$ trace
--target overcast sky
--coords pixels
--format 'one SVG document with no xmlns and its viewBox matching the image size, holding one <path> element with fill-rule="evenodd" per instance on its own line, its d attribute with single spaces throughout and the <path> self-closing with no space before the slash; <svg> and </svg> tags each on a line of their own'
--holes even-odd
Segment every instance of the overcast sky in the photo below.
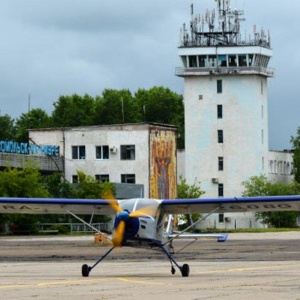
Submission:
<svg viewBox="0 0 300 300">
<path fill-rule="evenodd" d="M 105 88 L 120 89 L 128 89 L 133 93 L 139 88 L 147 89 L 156 86 L 168 87 L 176 93 L 183 94 L 183 79 L 175 77 L 175 67 L 181 66 L 177 54 L 179 31 L 183 23 L 190 21 L 190 5 L 194 2 L 194 13 L 205 14 L 206 9 L 215 7 L 215 0 L 126 0 L 0 0 L 0 34 L 1 38 L 0 49 L 0 109 L 1 115 L 8 114 L 15 119 L 28 111 L 29 92 L 31 108 L 43 108 L 49 115 L 53 110 L 53 104 L 60 95 L 82 94 L 100 95 Z M 269 132 L 270 150 L 281 150 L 291 148 L 290 137 L 295 136 L 300 123 L 300 100 L 296 87 L 299 83 L 300 58 L 299 58 L 300 0 L 231 0 L 232 7 L 244 10 L 246 19 L 242 24 L 242 31 L 251 34 L 254 23 L 258 29 L 263 27 L 265 31 L 270 30 L 274 55 L 269 66 L 276 69 L 275 78 L 269 80 Z"/>
</svg>

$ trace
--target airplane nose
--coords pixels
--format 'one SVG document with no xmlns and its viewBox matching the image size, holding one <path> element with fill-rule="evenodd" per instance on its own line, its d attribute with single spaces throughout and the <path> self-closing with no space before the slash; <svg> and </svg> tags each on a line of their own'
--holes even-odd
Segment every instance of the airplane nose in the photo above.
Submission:
<svg viewBox="0 0 300 300">
<path fill-rule="evenodd" d="M 119 212 L 118 219 L 123 221 L 126 222 L 130 219 L 129 212 L 125 210 L 123 211 L 120 213 Z"/>
</svg>

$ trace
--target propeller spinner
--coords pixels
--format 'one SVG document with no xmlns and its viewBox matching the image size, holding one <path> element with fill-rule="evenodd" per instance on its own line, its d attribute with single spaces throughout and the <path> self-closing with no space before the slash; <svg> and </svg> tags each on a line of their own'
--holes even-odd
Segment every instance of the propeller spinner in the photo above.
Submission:
<svg viewBox="0 0 300 300">
<path fill-rule="evenodd" d="M 114 225 L 114 231 L 113 235 L 112 242 L 115 247 L 121 247 L 123 242 L 124 238 L 132 237 L 136 235 L 139 229 L 139 217 L 144 217 L 146 216 L 151 217 L 155 215 L 155 207 L 146 207 L 130 212 L 127 210 L 123 210 L 117 201 L 110 200 L 109 203 L 112 208 L 117 212 L 117 214 Z"/>
</svg>

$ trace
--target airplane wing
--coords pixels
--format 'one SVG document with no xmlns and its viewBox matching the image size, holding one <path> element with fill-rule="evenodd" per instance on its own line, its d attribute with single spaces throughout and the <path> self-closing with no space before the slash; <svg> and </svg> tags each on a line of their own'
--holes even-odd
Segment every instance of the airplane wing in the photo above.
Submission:
<svg viewBox="0 0 300 300">
<path fill-rule="evenodd" d="M 17 213 L 26 214 L 66 214 L 71 213 L 79 215 L 81 214 L 84 215 L 114 215 L 115 211 L 109 204 L 106 200 L 88 199 L 73 199 L 41 198 L 0 198 L 0 213 L 19 214 Z"/>
<path fill-rule="evenodd" d="M 300 195 L 295 196 L 271 196 L 249 197 L 216 198 L 181 199 L 162 200 L 161 205 L 162 209 L 168 214 L 178 214 L 211 213 L 216 212 L 216 213 L 239 212 L 251 212 L 274 211 L 300 211 Z"/>
<path fill-rule="evenodd" d="M 300 211 L 300 195 L 296 196 L 278 196 L 246 197 L 222 198 L 209 198 L 187 199 L 156 200 L 166 214 L 175 214 L 206 213 L 247 212 L 270 211 Z M 70 199 L 48 198 L 0 198 L 0 213 L 46 214 L 67 214 L 65 213 L 96 215 L 114 215 L 115 211 L 106 200 L 88 199 Z M 126 200 L 121 200 L 125 202 Z"/>
</svg>

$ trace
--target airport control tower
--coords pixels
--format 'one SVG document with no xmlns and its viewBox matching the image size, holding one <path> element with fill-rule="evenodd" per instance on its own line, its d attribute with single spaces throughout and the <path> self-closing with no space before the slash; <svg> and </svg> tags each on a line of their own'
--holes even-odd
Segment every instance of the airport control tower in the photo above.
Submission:
<svg viewBox="0 0 300 300">
<path fill-rule="evenodd" d="M 267 81 L 269 77 L 273 77 L 274 73 L 268 66 L 272 53 L 269 33 L 259 30 L 254 25 L 252 34 L 241 33 L 241 24 L 243 11 L 231 8 L 229 0 L 216 0 L 216 10 L 207 11 L 203 14 L 195 14 L 191 5 L 191 20 L 189 24 L 182 26 L 179 49 L 179 55 L 183 66 L 176 68 L 176 75 L 184 78 L 185 124 L 185 139 L 186 143 L 185 160 L 185 176 L 190 184 L 200 181 L 202 189 L 206 191 L 205 197 L 217 197 L 240 196 L 244 189 L 242 182 L 254 175 L 268 174 L 268 96 Z"/>
</svg>

